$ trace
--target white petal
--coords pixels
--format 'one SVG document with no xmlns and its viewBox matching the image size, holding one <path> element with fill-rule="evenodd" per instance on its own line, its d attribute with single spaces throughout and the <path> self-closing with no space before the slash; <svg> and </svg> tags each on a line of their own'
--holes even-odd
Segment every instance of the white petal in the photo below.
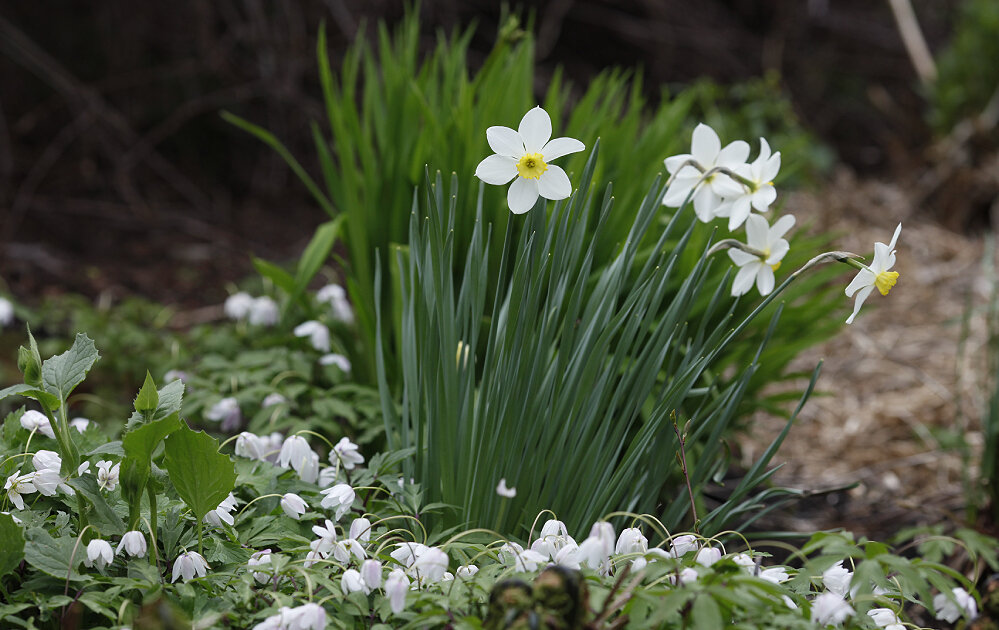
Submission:
<svg viewBox="0 0 999 630">
<path fill-rule="evenodd" d="M 730 168 L 745 163 L 748 158 L 750 151 L 750 146 L 745 141 L 739 140 L 729 144 L 718 153 L 716 165 L 722 166 L 726 166 Z"/>
<path fill-rule="evenodd" d="M 766 250 L 769 244 L 768 241 L 769 225 L 766 219 L 759 215 L 752 214 L 747 218 L 746 223 L 747 244 L 751 247 L 762 250 Z"/>
<path fill-rule="evenodd" d="M 868 287 L 873 287 L 875 282 L 875 275 L 868 270 L 864 269 L 859 271 L 855 277 L 845 289 L 845 293 L 847 297 L 851 297 L 860 289 Z"/>
<path fill-rule="evenodd" d="M 563 169 L 557 166 L 549 164 L 547 169 L 540 177 L 538 181 L 538 191 L 541 196 L 547 199 L 554 200 L 566 199 L 572 192 L 571 182 Z"/>
<path fill-rule="evenodd" d="M 739 249 L 732 248 L 727 250 L 728 255 L 737 266 L 741 267 L 752 262 L 759 262 L 759 257 Z"/>
<path fill-rule="evenodd" d="M 665 159 L 664 163 L 668 171 L 671 175 L 676 173 L 676 171 L 685 165 L 689 161 L 693 159 L 693 156 L 689 154 L 679 154 L 681 155 L 672 156 Z"/>
<path fill-rule="evenodd" d="M 494 185 L 504 185 L 517 176 L 516 161 L 512 158 L 503 155 L 495 154 L 488 157 L 481 161 L 477 167 L 474 175 L 486 183 Z"/>
<path fill-rule="evenodd" d="M 886 245 L 877 241 L 875 244 L 875 252 L 871 267 L 876 272 L 886 271 L 895 265 L 895 253 Z"/>
<path fill-rule="evenodd" d="M 775 283 L 774 273 L 771 267 L 765 264 L 760 266 L 756 278 L 756 286 L 761 296 L 765 296 L 769 294 L 773 291 Z"/>
<path fill-rule="evenodd" d="M 518 177 L 511 185 L 508 192 L 508 204 L 511 211 L 515 214 L 521 214 L 525 213 L 535 205 L 539 195 L 537 180 Z"/>
<path fill-rule="evenodd" d="M 759 268 L 759 264 L 757 260 L 757 264 L 750 263 L 740 268 L 733 282 L 731 296 L 740 296 L 746 294 L 752 287 Z"/>
<path fill-rule="evenodd" d="M 551 138 L 552 128 L 551 120 L 547 112 L 540 107 L 535 107 L 526 113 L 520 123 L 518 130 L 524 142 L 527 152 L 532 153 L 539 152 Z"/>
<path fill-rule="evenodd" d="M 777 175 L 780 169 L 781 163 L 781 153 L 777 152 L 764 164 L 760 172 L 761 174 L 761 181 L 766 182 L 772 181 Z"/>
<path fill-rule="evenodd" d="M 580 141 L 572 138 L 564 137 L 560 137 L 551 140 L 545 144 L 541 151 L 544 160 L 547 162 L 569 154 L 579 152 L 585 150 L 585 145 Z"/>
<path fill-rule="evenodd" d="M 719 173 L 714 176 L 711 181 L 711 185 L 717 195 L 723 197 L 734 197 L 746 195 L 748 191 L 745 185 L 723 173 Z M 734 171 L 739 174 L 748 178 L 750 174 L 747 169 L 741 169 L 735 168 Z"/>
<path fill-rule="evenodd" d="M 847 324 L 851 324 L 858 313 L 865 300 L 869 296 L 873 289 L 873 285 L 862 288 L 857 294 L 853 312 L 846 321 Z"/>
<path fill-rule="evenodd" d="M 504 126 L 493 126 L 486 129 L 488 145 L 497 154 L 513 158 L 518 159 L 526 153 L 523 140 L 520 134 L 516 131 Z"/>
<path fill-rule="evenodd" d="M 794 225 L 796 221 L 794 215 L 788 214 L 779 218 L 769 230 L 769 237 L 772 242 L 783 237 Z"/>
<path fill-rule="evenodd" d="M 777 194 L 775 189 L 772 185 L 764 184 L 758 188 L 756 192 L 751 196 L 752 205 L 757 211 L 764 212 L 768 209 L 771 203 L 776 200 Z"/>
<path fill-rule="evenodd" d="M 765 264 L 769 265 L 773 265 L 782 260 L 789 250 L 789 242 L 783 239 L 778 239 L 775 243 L 771 244 L 770 251 L 770 256 L 766 259 Z"/>
<path fill-rule="evenodd" d="M 695 194 L 693 200 L 695 212 L 697 216 L 701 221 L 706 223 L 711 221 L 714 217 L 714 212 L 720 204 L 721 200 L 710 187 L 702 184 Z"/>
<path fill-rule="evenodd" d="M 732 204 L 728 230 L 734 231 L 745 222 L 751 213 L 751 206 L 749 197 L 739 197 Z"/>
<path fill-rule="evenodd" d="M 678 208 L 682 205 L 693 188 L 699 180 L 699 178 L 675 178 L 665 193 L 662 203 L 669 207 L 674 207 Z"/>
<path fill-rule="evenodd" d="M 706 169 L 715 164 L 715 161 L 721 148 L 719 137 L 711 127 L 703 123 L 699 123 L 693 132 L 692 136 L 691 153 L 694 159 L 701 163 Z"/>
<path fill-rule="evenodd" d="M 771 155 L 771 149 L 768 143 L 764 137 L 760 137 L 760 151 L 758 156 L 756 162 L 762 163 L 769 159 Z"/>
<path fill-rule="evenodd" d="M 897 240 L 900 234 L 901 227 L 903 226 L 899 223 L 895 230 L 892 238 L 888 246 L 888 250 L 894 250 L 896 246 Z"/>
</svg>

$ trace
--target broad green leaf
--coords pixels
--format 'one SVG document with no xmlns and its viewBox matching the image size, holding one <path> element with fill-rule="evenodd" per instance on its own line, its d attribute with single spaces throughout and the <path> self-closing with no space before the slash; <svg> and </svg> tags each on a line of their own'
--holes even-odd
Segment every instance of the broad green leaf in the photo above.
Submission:
<svg viewBox="0 0 999 630">
<path fill-rule="evenodd" d="M 24 550 L 25 542 L 22 530 L 14 521 L 12 516 L 8 514 L 0 514 L 0 578 L 16 568 L 24 557 Z"/>
<path fill-rule="evenodd" d="M 701 594 L 694 600 L 691 612 L 691 627 L 695 629 L 712 630 L 720 629 L 725 627 L 720 608 L 715 600 L 709 594 Z"/>
<path fill-rule="evenodd" d="M 219 452 L 219 442 L 202 431 L 196 432 L 185 426 L 183 426 L 166 437 L 164 463 L 170 479 L 181 498 L 191 509 L 198 523 L 211 510 L 216 509 L 234 487 L 236 479 L 235 467 L 230 457 Z"/>
<path fill-rule="evenodd" d="M 125 532 L 125 525 L 121 518 L 116 514 L 107 502 L 100 490 L 96 478 L 92 475 L 82 475 L 71 479 L 67 482 L 81 494 L 93 505 L 94 509 L 90 516 L 90 520 L 104 537 L 121 534 Z"/>
<path fill-rule="evenodd" d="M 151 415 L 151 412 L 155 411 L 159 403 L 159 399 L 154 380 L 147 369 L 145 380 L 134 402 L 134 407 L 136 411 L 147 416 Z"/>
<path fill-rule="evenodd" d="M 290 295 L 294 293 L 295 289 L 295 279 L 286 271 L 277 265 L 266 260 L 255 257 L 251 260 L 255 268 L 261 275 L 271 280 L 278 287 Z"/>
<path fill-rule="evenodd" d="M 125 456 L 143 460 L 148 463 L 156 447 L 166 436 L 180 428 L 182 424 L 178 415 L 174 413 L 168 417 L 142 425 L 125 433 L 122 440 L 122 445 Z"/>
<path fill-rule="evenodd" d="M 89 576 L 79 574 L 75 569 L 86 556 L 86 545 L 81 542 L 77 544 L 78 539 L 74 537 L 61 537 L 54 540 L 44 529 L 38 528 L 29 532 L 27 541 L 24 548 L 24 555 L 27 562 L 35 568 L 61 580 L 68 579 L 72 581 L 89 580 Z"/>
<path fill-rule="evenodd" d="M 73 389 L 83 381 L 87 373 L 93 365 L 100 357 L 93 340 L 83 333 L 78 333 L 70 349 L 62 354 L 51 357 L 42 363 L 42 378 L 44 387 L 46 391 L 64 401 L 68 398 Z"/>
<path fill-rule="evenodd" d="M 59 406 L 59 399 L 43 390 L 40 390 L 30 385 L 22 384 L 11 386 L 0 391 L 0 401 L 8 397 L 18 395 L 25 397 L 34 399 L 44 403 L 51 409 L 57 409 Z"/>
<path fill-rule="evenodd" d="M 130 416 L 127 425 L 128 429 L 133 429 L 136 425 L 144 420 L 148 422 L 157 421 L 179 412 L 181 408 L 185 389 L 184 383 L 178 379 L 168 383 L 158 390 L 157 397 L 158 401 L 155 409 L 148 418 L 144 418 L 142 414 L 135 412 Z"/>
</svg>

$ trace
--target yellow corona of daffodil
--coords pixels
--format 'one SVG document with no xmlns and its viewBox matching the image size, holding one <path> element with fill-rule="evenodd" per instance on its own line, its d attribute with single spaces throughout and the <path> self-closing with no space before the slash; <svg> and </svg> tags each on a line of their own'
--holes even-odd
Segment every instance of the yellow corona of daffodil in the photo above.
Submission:
<svg viewBox="0 0 999 630">
<path fill-rule="evenodd" d="M 860 270 L 857 275 L 845 289 L 846 297 L 852 297 L 856 294 L 854 310 L 850 317 L 846 320 L 847 325 L 852 323 L 866 299 L 875 288 L 883 295 L 887 295 L 892 287 L 896 284 L 899 273 L 891 270 L 895 263 L 895 247 L 901 228 L 901 222 L 896 228 L 890 243 L 886 245 L 880 242 L 875 243 L 874 259 L 869 267 Z"/>
</svg>

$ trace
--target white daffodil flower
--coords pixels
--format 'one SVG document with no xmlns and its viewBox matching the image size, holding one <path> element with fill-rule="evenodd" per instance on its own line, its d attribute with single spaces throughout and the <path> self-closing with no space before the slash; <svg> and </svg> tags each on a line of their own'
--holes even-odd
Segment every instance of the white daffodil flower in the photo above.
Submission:
<svg viewBox="0 0 999 630">
<path fill-rule="evenodd" d="M 15 507 L 19 510 L 24 510 L 25 506 L 23 500 L 22 495 L 33 493 L 37 490 L 32 482 L 33 475 L 29 474 L 21 476 L 19 469 L 16 472 L 7 478 L 4 488 L 8 498 Z"/>
<path fill-rule="evenodd" d="M 811 620 L 820 626 L 838 625 L 855 614 L 855 611 L 846 601 L 843 596 L 833 592 L 825 592 L 816 597 L 812 602 L 811 613 Z"/>
<path fill-rule="evenodd" d="M 178 578 L 182 577 L 185 582 L 189 581 L 195 577 L 205 577 L 209 565 L 199 553 L 192 551 L 188 551 L 179 555 L 174 564 L 173 569 L 171 582 L 176 582 Z"/>
<path fill-rule="evenodd" d="M 769 144 L 761 136 L 760 141 L 761 146 L 759 156 L 750 164 L 737 165 L 732 170 L 737 174 L 749 181 L 750 185 L 740 182 L 742 189 L 737 195 L 727 196 L 714 212 L 716 217 L 729 217 L 728 230 L 733 231 L 743 224 L 754 209 L 760 212 L 766 212 L 777 196 L 773 181 L 779 171 L 781 163 L 780 151 L 772 154 Z"/>
<path fill-rule="evenodd" d="M 515 488 L 508 487 L 505 478 L 501 478 L 496 488 L 496 492 L 499 496 L 507 498 L 512 498 L 516 497 L 517 492 Z"/>
<path fill-rule="evenodd" d="M 365 459 L 358 451 L 358 445 L 352 442 L 346 437 L 342 437 L 329 454 L 329 462 L 336 465 L 337 461 L 342 462 L 344 469 L 351 470 L 356 466 L 364 463 Z"/>
<path fill-rule="evenodd" d="M 488 144 L 495 154 L 487 157 L 478 164 L 474 175 L 485 183 L 495 185 L 504 185 L 514 180 L 508 191 L 508 206 L 514 214 L 524 214 L 534 206 L 539 196 L 553 201 L 568 198 L 572 191 L 572 185 L 564 169 L 549 162 L 562 156 L 584 150 L 586 146 L 578 140 L 566 137 L 551 139 L 552 125 L 550 117 L 542 107 L 535 107 L 525 114 L 516 131 L 505 126 L 491 126 L 486 131 Z"/>
<path fill-rule="evenodd" d="M 147 543 L 144 536 L 141 531 L 133 530 L 125 533 L 122 537 L 116 550 L 116 554 L 121 554 L 123 548 L 131 557 L 141 556 L 145 555 L 147 551 Z"/>
<path fill-rule="evenodd" d="M 8 300 L 6 298 L 0 297 L 0 329 L 11 324 L 14 319 L 14 311 L 12 303 Z"/>
<path fill-rule="evenodd" d="M 110 544 L 106 541 L 99 539 L 90 540 L 86 550 L 87 554 L 84 560 L 84 564 L 88 567 L 96 566 L 98 569 L 102 569 L 113 561 L 114 553 Z"/>
<path fill-rule="evenodd" d="M 718 134 L 709 126 L 700 122 L 692 133 L 691 152 L 666 158 L 665 165 L 671 176 L 671 182 L 661 203 L 669 207 L 680 207 L 691 192 L 696 189 L 693 195 L 693 204 L 696 215 L 703 222 L 711 221 L 724 198 L 741 194 L 742 185 L 723 173 L 714 173 L 705 177 L 705 173 L 719 167 L 733 170 L 745 164 L 750 152 L 749 144 L 740 140 L 731 143 L 722 148 Z M 699 168 L 688 162 L 696 162 Z"/>
<path fill-rule="evenodd" d="M 298 520 L 307 511 L 308 507 L 307 503 L 298 495 L 294 493 L 285 493 L 280 500 L 280 505 L 286 515 L 293 519 Z"/>
<path fill-rule="evenodd" d="M 888 245 L 880 242 L 875 242 L 875 249 L 874 258 L 870 267 L 861 269 L 845 290 L 846 297 L 853 297 L 856 293 L 854 311 L 846 321 L 847 325 L 852 323 L 864 302 L 873 290 L 877 288 L 881 295 L 886 296 L 897 281 L 899 273 L 891 270 L 895 263 L 895 246 L 901 230 L 901 223 L 899 223 L 894 232 L 892 239 Z"/>
<path fill-rule="evenodd" d="M 933 600 L 933 606 L 936 611 L 936 618 L 954 624 L 961 616 L 966 616 L 970 621 L 978 616 L 977 602 L 964 588 L 956 587 L 951 590 L 953 598 L 944 593 L 937 594 Z"/>
<path fill-rule="evenodd" d="M 759 215 L 751 215 L 746 221 L 747 246 L 762 253 L 763 257 L 735 248 L 728 249 L 728 256 L 740 268 L 733 282 L 731 296 L 739 296 L 748 292 L 752 287 L 754 282 L 761 296 L 767 295 L 773 291 L 775 283 L 774 272 L 779 268 L 781 261 L 789 250 L 789 243 L 783 237 L 796 221 L 793 215 L 786 215 L 777 220 L 771 227 L 765 218 Z"/>
<path fill-rule="evenodd" d="M 35 410 L 26 410 L 19 420 L 22 427 L 29 431 L 37 431 L 51 439 L 55 439 L 55 435 L 47 416 L 42 413 Z"/>
</svg>

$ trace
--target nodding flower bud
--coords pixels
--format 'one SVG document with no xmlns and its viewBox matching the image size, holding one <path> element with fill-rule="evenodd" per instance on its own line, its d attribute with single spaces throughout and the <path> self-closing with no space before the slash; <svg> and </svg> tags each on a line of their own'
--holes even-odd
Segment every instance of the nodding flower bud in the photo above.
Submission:
<svg viewBox="0 0 999 630">
<path fill-rule="evenodd" d="M 34 387 L 41 387 L 42 383 L 41 374 L 41 362 L 37 347 L 32 346 L 31 349 L 21 346 L 18 351 L 18 369 L 23 374 L 25 383 Z"/>
</svg>

